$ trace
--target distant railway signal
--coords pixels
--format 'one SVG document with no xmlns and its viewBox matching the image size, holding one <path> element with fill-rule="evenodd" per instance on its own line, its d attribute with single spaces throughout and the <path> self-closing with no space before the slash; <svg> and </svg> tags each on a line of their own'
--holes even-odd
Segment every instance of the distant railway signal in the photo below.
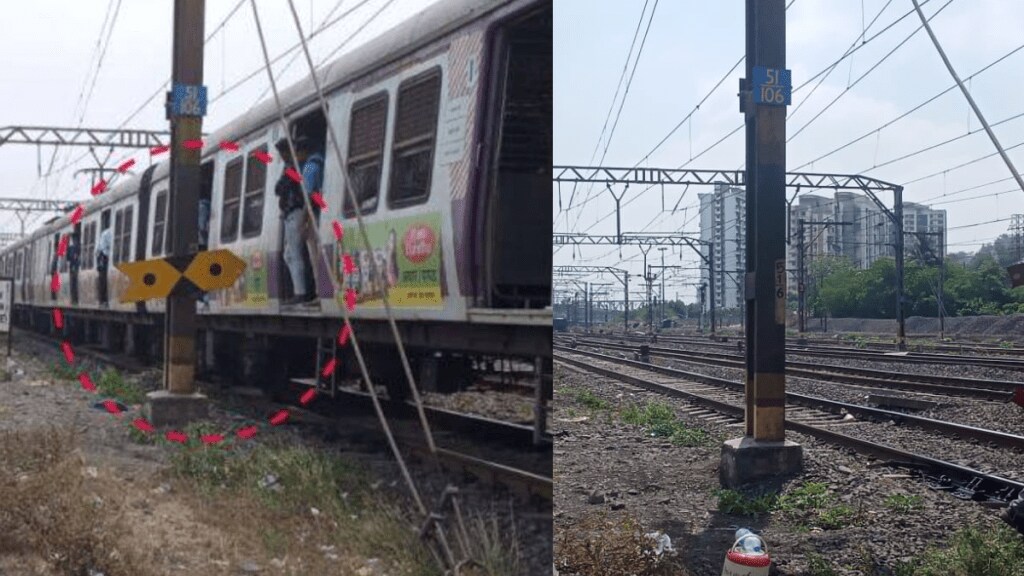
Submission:
<svg viewBox="0 0 1024 576">
<path fill-rule="evenodd" d="M 229 250 L 202 251 L 189 258 L 184 259 L 172 257 L 116 264 L 116 268 L 129 277 L 130 283 L 121 298 L 121 303 L 140 302 L 147 300 L 167 298 L 178 285 L 183 277 L 201 291 L 208 292 L 228 288 L 241 276 L 246 267 L 245 262 L 236 256 Z"/>
</svg>

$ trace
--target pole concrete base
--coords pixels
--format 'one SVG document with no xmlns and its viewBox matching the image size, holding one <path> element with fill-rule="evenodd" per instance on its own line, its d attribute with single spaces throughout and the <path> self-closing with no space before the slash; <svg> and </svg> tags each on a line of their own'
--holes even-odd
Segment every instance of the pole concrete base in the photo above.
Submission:
<svg viewBox="0 0 1024 576">
<path fill-rule="evenodd" d="M 147 401 L 143 408 L 144 417 L 154 426 L 178 426 L 207 418 L 209 403 L 207 397 L 201 393 L 185 394 L 177 394 L 164 390 L 147 393 Z"/>
<path fill-rule="evenodd" d="M 720 469 L 720 482 L 723 488 L 735 489 L 745 485 L 773 478 L 796 474 L 802 470 L 802 446 L 789 440 L 781 441 L 759 441 L 750 436 L 728 440 L 722 445 Z"/>
</svg>

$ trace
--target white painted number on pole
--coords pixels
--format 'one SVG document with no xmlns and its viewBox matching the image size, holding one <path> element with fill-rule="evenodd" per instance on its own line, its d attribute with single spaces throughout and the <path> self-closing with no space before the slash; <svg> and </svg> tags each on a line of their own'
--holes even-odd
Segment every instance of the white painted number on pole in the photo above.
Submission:
<svg viewBox="0 0 1024 576">
<path fill-rule="evenodd" d="M 775 266 L 775 274 L 776 304 L 775 309 L 776 323 L 785 325 L 786 286 L 786 275 L 785 260 L 777 260 Z"/>
</svg>

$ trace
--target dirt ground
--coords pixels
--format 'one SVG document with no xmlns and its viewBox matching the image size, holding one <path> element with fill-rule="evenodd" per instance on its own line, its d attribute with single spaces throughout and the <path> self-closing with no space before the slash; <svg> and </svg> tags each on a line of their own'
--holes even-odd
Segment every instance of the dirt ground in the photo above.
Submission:
<svg viewBox="0 0 1024 576">
<path fill-rule="evenodd" d="M 0 559 L 0 575 L 107 576 L 281 574 L 351 574 L 361 576 L 437 573 L 436 565 L 411 525 L 396 467 L 386 453 L 343 453 L 340 459 L 322 459 L 297 447 L 302 442 L 286 426 L 263 432 L 237 457 L 185 452 L 190 448 L 165 442 L 145 443 L 132 430 L 131 421 L 140 415 L 137 404 L 118 417 L 92 405 L 103 397 L 83 391 L 78 382 L 61 376 L 55 366 L 64 362 L 57 347 L 18 345 L 5 367 L 10 379 L 0 383 Z M 532 551 L 505 539 L 512 528 L 498 518 L 474 512 L 467 519 L 478 557 L 486 556 L 496 574 L 528 573 L 530 562 L 512 563 L 507 550 Z M 210 411 L 213 424 L 224 432 L 239 428 L 245 417 L 215 408 Z M 284 466 L 275 477 L 248 477 L 240 473 L 246 460 L 266 462 L 269 470 Z M 337 484 L 313 485 L 306 493 L 291 495 L 288 490 L 302 482 L 322 481 L 322 477 L 341 477 Z M 314 473 L 325 461 L 340 467 L 318 476 Z M 279 452 L 263 450 L 262 444 L 284 447 Z M 510 503 L 498 499 L 496 505 L 508 508 Z M 231 488 L 239 477 L 245 486 Z"/>
<path fill-rule="evenodd" d="M 743 435 L 742 425 L 725 418 L 692 416 L 689 404 L 556 364 L 553 420 L 555 499 L 555 559 L 560 574 L 681 574 L 687 576 L 716 576 L 722 573 L 724 558 L 738 527 L 749 527 L 764 538 L 772 555 L 772 575 L 890 574 L 932 546 L 944 546 L 960 527 L 975 526 L 987 531 L 1005 527 L 995 511 L 930 489 L 904 471 L 802 435 L 786 433 L 803 447 L 804 473 L 780 487 L 788 497 L 786 510 L 747 512 L 722 510 L 718 470 L 721 441 Z M 708 437 L 691 445 L 680 445 L 622 420 L 625 409 L 653 402 L 665 404 L 688 425 L 705 431 Z M 652 552 L 652 543 L 630 538 L 630 534 L 662 532 L 670 537 L 675 554 L 658 556 Z M 809 486 L 821 488 L 825 493 L 799 495 Z"/>
</svg>

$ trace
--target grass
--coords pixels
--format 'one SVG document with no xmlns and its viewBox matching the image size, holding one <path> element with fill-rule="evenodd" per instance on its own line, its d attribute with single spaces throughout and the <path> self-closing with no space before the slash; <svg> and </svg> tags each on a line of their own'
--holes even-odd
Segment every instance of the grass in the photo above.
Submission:
<svg viewBox="0 0 1024 576">
<path fill-rule="evenodd" d="M 611 408 L 611 405 L 608 401 L 597 396 L 591 391 L 587 389 L 575 390 L 574 398 L 577 402 L 588 408 L 596 410 L 606 410 Z"/>
<path fill-rule="evenodd" d="M 673 410 L 668 404 L 656 401 L 647 403 L 643 407 L 631 404 L 621 411 L 620 418 L 625 423 L 644 427 L 651 436 L 668 438 L 675 445 L 691 447 L 705 445 L 711 440 L 709 434 L 703 429 L 689 427 L 683 420 L 677 419 Z"/>
<path fill-rule="evenodd" d="M 210 423 L 197 423 L 184 428 L 189 439 L 184 447 L 173 454 L 171 461 L 172 473 L 192 486 L 208 500 L 218 520 L 228 524 L 242 522 L 253 527 L 269 554 L 275 554 L 284 548 L 291 550 L 303 545 L 294 541 L 300 533 L 308 532 L 311 509 L 318 509 L 315 522 L 320 535 L 319 544 L 325 539 L 339 548 L 368 558 L 375 557 L 390 563 L 400 572 L 436 574 L 437 566 L 401 508 L 370 488 L 370 479 L 360 466 L 338 455 L 292 443 L 268 441 L 258 444 L 207 446 L 198 441 L 199 436 L 215 431 Z M 269 534 L 263 527 L 274 525 L 281 534 Z M 314 547 L 309 554 L 323 556 Z M 509 549 L 502 540 L 498 547 Z"/>
<path fill-rule="evenodd" d="M 747 495 L 740 492 L 728 489 L 723 489 L 714 492 L 718 499 L 718 508 L 721 512 L 729 514 L 737 514 L 747 516 L 755 516 L 768 513 L 776 509 L 778 495 L 770 494 Z"/>
<path fill-rule="evenodd" d="M 127 530 L 119 513 L 116 495 L 105 494 L 99 513 L 90 493 L 83 484 L 82 459 L 75 452 L 75 435 L 70 430 L 50 429 L 0 433 L 0 494 L 0 548 L 18 554 L 27 562 L 31 556 L 43 559 L 60 574 L 85 574 L 90 570 L 101 571 L 108 576 L 141 576 L 151 574 L 148 563 L 141 558 L 140 552 L 125 544 Z"/>
<path fill-rule="evenodd" d="M 976 575 L 997 576 L 1024 576 L 1024 541 L 1018 533 L 1007 526 L 999 525 L 994 528 L 971 527 L 963 528 L 953 535 L 949 547 L 944 549 L 930 548 L 916 559 L 898 567 L 895 573 L 901 576 L 972 576 Z"/>
<path fill-rule="evenodd" d="M 136 382 L 127 380 L 116 369 L 108 368 L 102 372 L 97 380 L 96 384 L 99 391 L 105 395 L 113 397 L 128 405 L 141 404 L 145 401 L 145 392 Z"/>
<path fill-rule="evenodd" d="M 748 494 L 732 490 L 716 490 L 715 495 L 718 499 L 718 508 L 721 512 L 754 517 L 772 512 L 778 512 L 806 520 L 798 524 L 798 531 L 808 531 L 811 523 L 827 530 L 837 529 L 854 523 L 857 515 L 853 508 L 844 504 L 837 504 L 825 483 L 807 482 L 782 495 L 772 493 Z"/>
<path fill-rule="evenodd" d="M 906 513 L 921 508 L 923 499 L 920 495 L 892 494 L 885 499 L 884 503 L 886 507 L 898 513 Z"/>
</svg>

